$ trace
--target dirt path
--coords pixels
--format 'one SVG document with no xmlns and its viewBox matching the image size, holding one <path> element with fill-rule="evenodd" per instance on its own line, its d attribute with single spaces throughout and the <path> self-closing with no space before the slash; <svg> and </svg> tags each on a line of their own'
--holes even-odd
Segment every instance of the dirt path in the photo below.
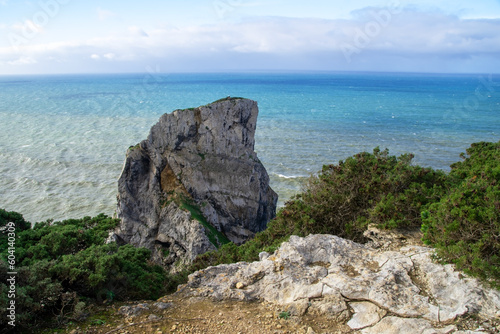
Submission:
<svg viewBox="0 0 500 334">
<path fill-rule="evenodd" d="M 150 309 L 145 311 L 138 315 L 129 317 L 117 313 L 118 305 L 108 307 L 103 314 L 107 313 L 104 321 L 93 315 L 87 325 L 73 326 L 68 329 L 67 333 L 124 334 L 147 333 L 163 334 L 168 333 L 181 333 L 218 334 L 228 333 L 232 334 L 255 333 L 271 334 L 298 333 L 308 334 L 317 333 L 350 333 L 349 327 L 328 318 L 312 314 L 307 314 L 301 317 L 295 316 L 290 316 L 277 307 L 265 303 L 253 302 L 252 303 L 231 301 L 217 302 L 205 299 L 187 299 L 177 296 L 165 296 L 158 301 L 172 305 L 163 311 L 152 305 L 156 302 L 145 301 Z M 141 302 L 135 302 L 130 306 L 135 306 Z"/>
</svg>

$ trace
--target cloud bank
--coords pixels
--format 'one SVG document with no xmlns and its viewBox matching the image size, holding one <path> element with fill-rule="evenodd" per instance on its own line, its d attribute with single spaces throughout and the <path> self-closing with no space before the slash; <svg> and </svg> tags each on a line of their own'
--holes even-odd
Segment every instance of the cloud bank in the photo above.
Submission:
<svg viewBox="0 0 500 334">
<path fill-rule="evenodd" d="M 146 66 L 159 66 L 164 71 L 207 71 L 271 69 L 292 70 L 345 70 L 459 72 L 491 72 L 500 67 L 500 19 L 463 19 L 438 12 L 423 12 L 406 8 L 373 8 L 355 11 L 351 20 L 339 19 L 335 20 L 271 17 L 248 19 L 235 23 L 221 21 L 217 24 L 178 28 L 166 27 L 147 30 L 137 26 L 131 26 L 119 33 L 77 41 L 62 41 L 55 43 L 37 43 L 41 29 L 32 24 L 33 35 L 14 46 L 0 48 L 0 73 L 7 72 L 13 65 L 35 72 L 53 68 L 55 63 L 59 72 L 77 72 L 71 69 L 80 69 L 85 72 L 142 72 Z M 21 34 L 23 27 L 3 27 L 3 31 Z"/>
</svg>

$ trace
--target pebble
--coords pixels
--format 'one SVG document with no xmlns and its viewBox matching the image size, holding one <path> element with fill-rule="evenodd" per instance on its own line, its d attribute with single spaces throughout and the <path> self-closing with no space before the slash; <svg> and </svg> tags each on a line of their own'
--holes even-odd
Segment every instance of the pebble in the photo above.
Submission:
<svg viewBox="0 0 500 334">
<path fill-rule="evenodd" d="M 244 283 L 240 282 L 239 281 L 236 285 L 236 288 L 239 289 L 243 289 L 245 287 Z"/>
</svg>

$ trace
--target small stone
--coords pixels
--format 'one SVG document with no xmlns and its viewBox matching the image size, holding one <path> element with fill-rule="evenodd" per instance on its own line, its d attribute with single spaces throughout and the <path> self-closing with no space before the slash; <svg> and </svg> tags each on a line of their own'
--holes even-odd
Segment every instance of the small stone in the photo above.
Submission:
<svg viewBox="0 0 500 334">
<path fill-rule="evenodd" d="M 154 314 L 150 314 L 148 317 L 148 320 L 153 321 L 160 320 L 160 317 Z"/>
<path fill-rule="evenodd" d="M 379 322 L 382 317 L 387 313 L 372 303 L 368 302 L 354 302 L 349 304 L 354 311 L 354 314 L 351 320 L 346 324 L 352 329 L 361 329 L 367 327 L 372 326 Z"/>
<path fill-rule="evenodd" d="M 270 256 L 270 254 L 266 252 L 263 252 L 259 253 L 259 260 L 262 261 L 266 259 Z"/>
<path fill-rule="evenodd" d="M 135 306 L 123 306 L 119 308 L 118 313 L 123 315 L 129 318 L 132 316 L 134 316 L 138 315 L 143 312 L 149 310 L 148 304 L 139 304 Z"/>
<path fill-rule="evenodd" d="M 236 284 L 236 288 L 239 289 L 243 289 L 245 286 L 245 284 L 241 282 L 239 282 Z"/>
<path fill-rule="evenodd" d="M 171 330 L 174 331 L 177 329 L 177 325 L 172 325 Z"/>
<path fill-rule="evenodd" d="M 278 329 L 281 329 L 282 327 L 283 326 L 279 324 L 275 327 Z"/>
<path fill-rule="evenodd" d="M 153 305 L 153 306 L 161 310 L 164 310 L 169 308 L 173 306 L 173 304 L 172 303 L 158 302 L 154 304 Z"/>
<path fill-rule="evenodd" d="M 313 327 L 308 327 L 307 332 L 307 334 L 315 334 L 315 331 L 311 328 Z"/>
</svg>

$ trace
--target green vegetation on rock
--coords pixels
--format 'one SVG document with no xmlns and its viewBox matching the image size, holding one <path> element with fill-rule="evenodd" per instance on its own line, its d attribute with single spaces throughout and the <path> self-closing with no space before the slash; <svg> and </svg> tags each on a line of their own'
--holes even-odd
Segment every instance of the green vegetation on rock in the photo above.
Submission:
<svg viewBox="0 0 500 334">
<path fill-rule="evenodd" d="M 207 221 L 200 208 L 195 204 L 193 200 L 185 196 L 181 196 L 181 209 L 187 210 L 191 213 L 191 217 L 197 220 L 205 229 L 205 233 L 208 238 L 212 244 L 218 248 L 223 245 L 229 243 L 230 241 L 224 234 L 220 232 Z"/>
<path fill-rule="evenodd" d="M 241 97 L 225 97 L 227 98 L 222 98 L 211 103 L 210 104 L 216 103 L 224 101 L 229 101 L 234 100 L 245 99 Z"/>
</svg>

